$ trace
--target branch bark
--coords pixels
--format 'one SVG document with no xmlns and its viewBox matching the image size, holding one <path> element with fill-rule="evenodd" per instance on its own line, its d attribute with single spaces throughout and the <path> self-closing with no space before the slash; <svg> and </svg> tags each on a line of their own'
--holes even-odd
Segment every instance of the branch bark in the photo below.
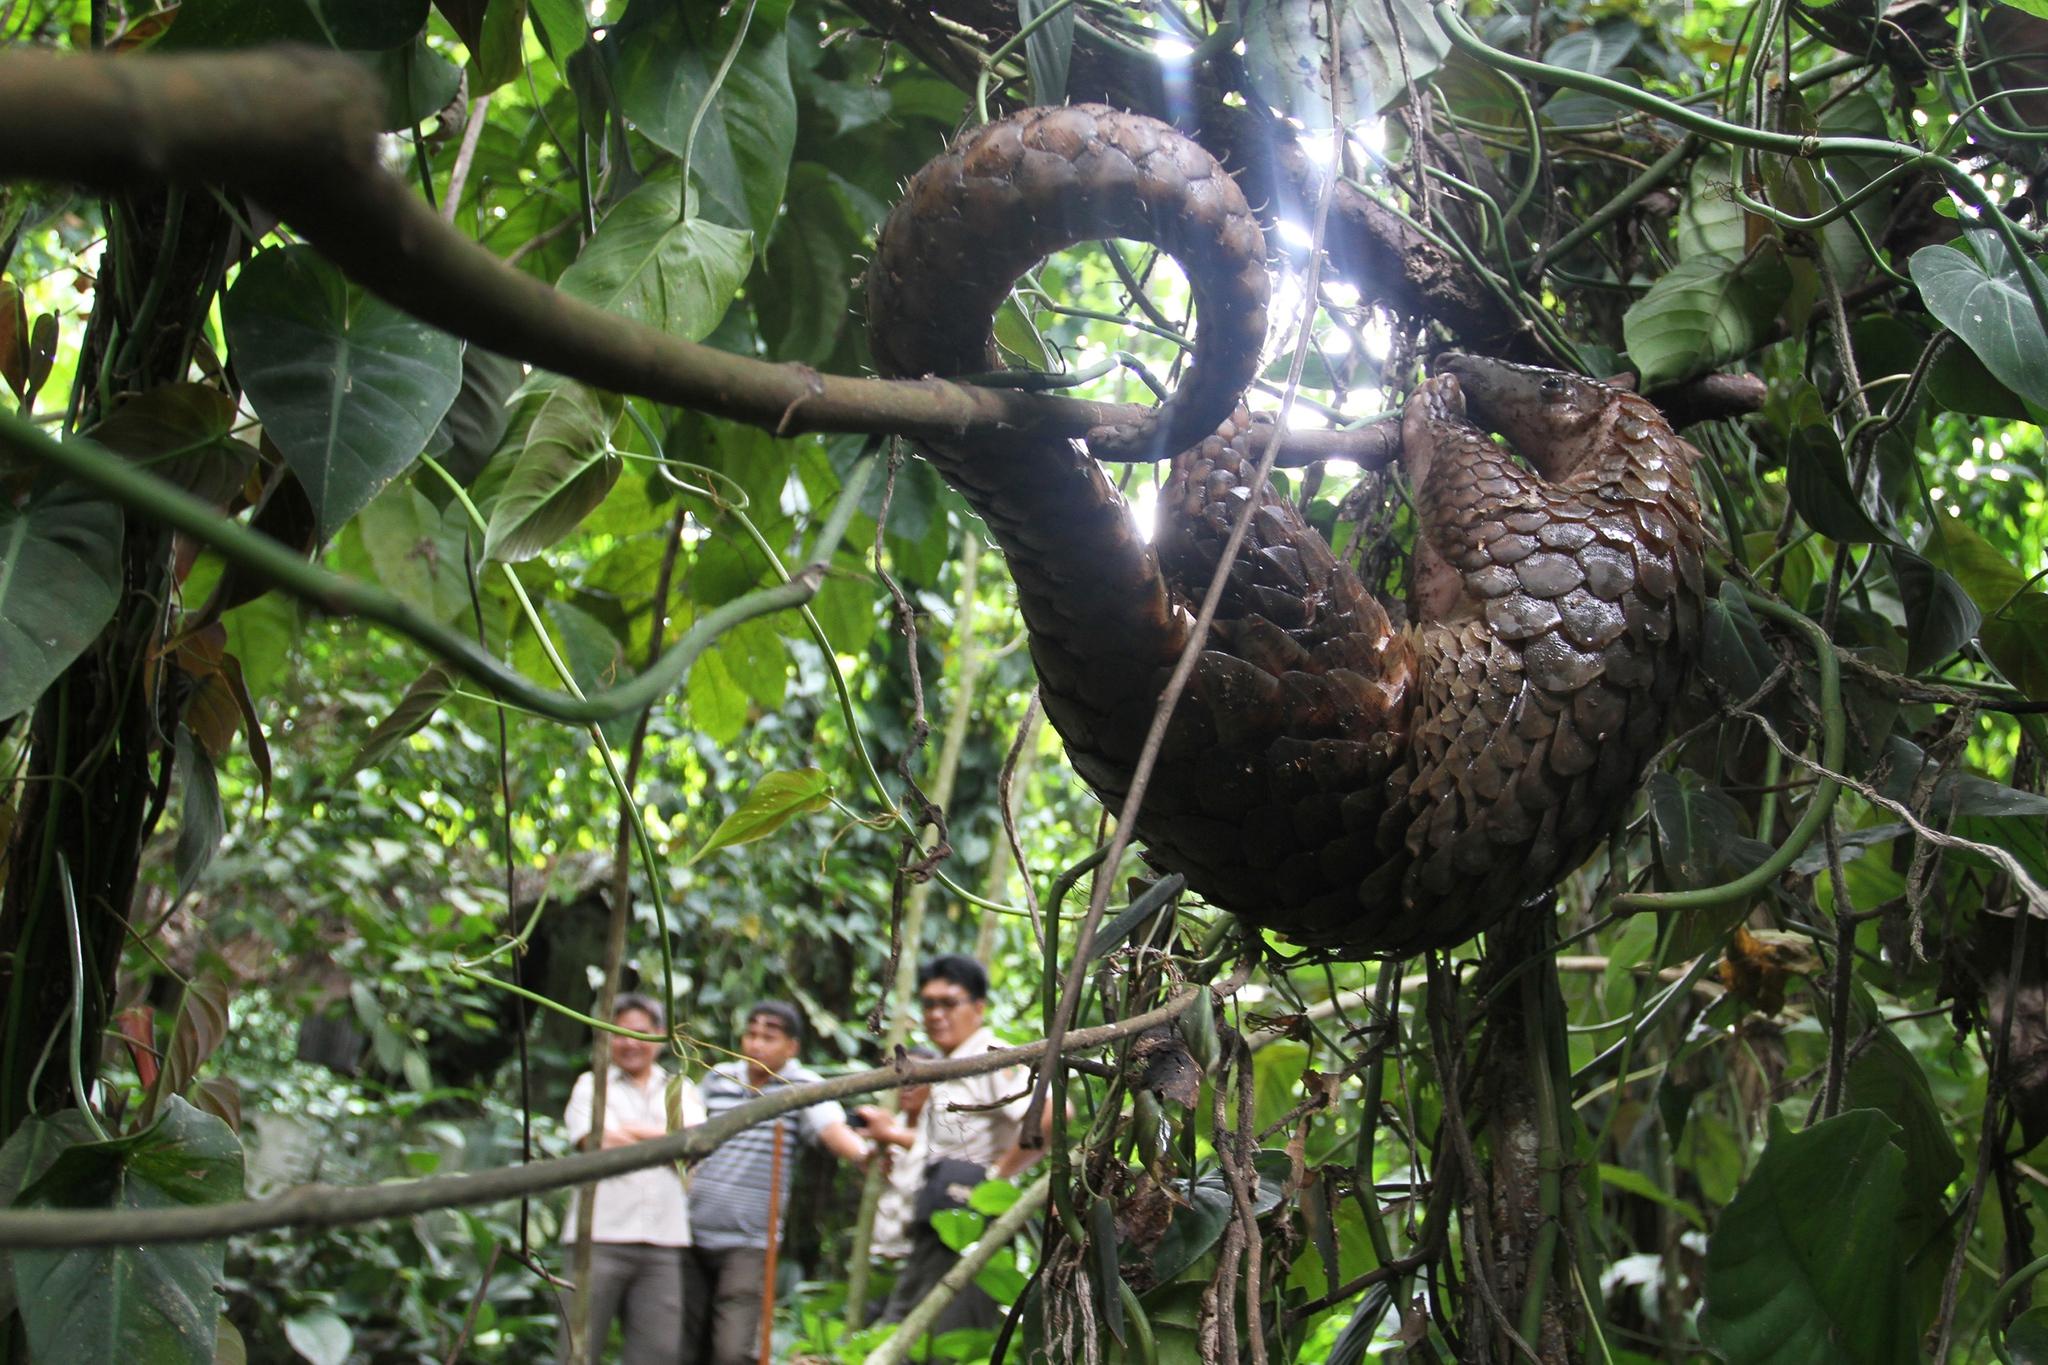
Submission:
<svg viewBox="0 0 2048 1365">
<path fill-rule="evenodd" d="M 935 440 L 988 430 L 1076 438 L 1094 427 L 1128 425 L 1137 408 L 927 380 L 897 381 L 828 375 L 797 364 L 774 364 L 693 343 L 605 312 L 517 271 L 444 222 L 401 181 L 383 170 L 375 157 L 377 91 L 350 58 L 303 48 L 279 48 L 229 55 L 99 58 L 17 52 L 0 55 L 0 129 L 38 129 L 37 135 L 0 138 L 0 179 L 47 179 L 114 188 L 159 182 L 226 185 L 272 209 L 359 285 L 423 321 L 491 350 L 596 386 L 763 427 L 781 436 L 811 431 L 876 432 Z M 1303 433 L 1288 440 L 1301 458 L 1348 456 L 1356 438 L 1334 432 L 1306 442 Z"/>
<path fill-rule="evenodd" d="M 226 55 L 69 57 L 26 51 L 0 55 L 0 128 L 37 128 L 37 136 L 0 139 L 0 179 L 42 179 L 116 188 L 156 182 L 228 186 L 272 209 L 359 285 L 422 320 L 487 349 L 599 387 L 758 426 L 781 436 L 823 430 L 953 439 L 983 431 L 1065 438 L 1132 423 L 1138 408 L 931 380 L 885 380 L 824 374 L 803 365 L 771 363 L 693 343 L 595 308 L 516 270 L 446 223 L 376 159 L 377 91 L 358 64 L 337 54 L 287 47 Z M 1371 468 L 1389 462 L 1398 434 L 1369 422 L 1347 431 L 1288 432 L 1287 465 L 1340 457 Z M 1461 317 L 1455 292 L 1389 304 L 1441 320 L 1469 344 L 1483 346 L 1499 332 Z M 1358 266 L 1360 270 L 1425 261 L 1405 236 Z M 1332 216 L 1373 215 L 1370 204 L 1350 205 L 1342 186 Z M 1332 245 L 1340 269 L 1351 248 Z"/>
</svg>

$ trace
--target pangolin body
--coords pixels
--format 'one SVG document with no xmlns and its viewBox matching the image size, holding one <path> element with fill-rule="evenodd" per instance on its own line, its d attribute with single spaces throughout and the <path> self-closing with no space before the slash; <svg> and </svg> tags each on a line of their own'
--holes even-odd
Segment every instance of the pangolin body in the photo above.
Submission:
<svg viewBox="0 0 2048 1365">
<path fill-rule="evenodd" d="M 1688 469 L 1697 455 L 1642 398 L 1580 377 L 1454 355 L 1408 401 L 1402 443 L 1420 528 L 1403 628 L 1286 500 L 1261 492 L 1191 683 L 1175 714 L 1137 825 L 1150 857 L 1216 905 L 1303 943 L 1354 955 L 1399 954 L 1462 942 L 1551 885 L 1585 858 L 1631 796 L 1689 666 L 1699 634 L 1702 529 Z M 934 445 L 926 452 L 983 516 L 1011 564 L 1047 711 L 1079 773 L 1112 808 L 1125 794 L 1145 731 L 1235 518 L 1251 500 L 1253 419 L 1237 403 L 1258 367 L 1268 290 L 1261 233 L 1233 182 L 1200 148 L 1159 122 L 1094 105 L 1020 113 L 970 133 L 918 174 L 882 231 L 867 288 L 877 364 L 892 376 L 955 375 L 994 367 L 988 320 L 1018 275 L 1052 250 L 1106 235 L 1153 241 L 1180 259 L 1197 300 L 1197 354 L 1175 396 L 1136 427 L 1090 433 L 1095 453 L 1174 455 L 1149 546 L 1091 456 L 1073 442 L 1006 437 Z M 1466 405 L 1521 450 L 1526 469 L 1466 416 Z"/>
</svg>

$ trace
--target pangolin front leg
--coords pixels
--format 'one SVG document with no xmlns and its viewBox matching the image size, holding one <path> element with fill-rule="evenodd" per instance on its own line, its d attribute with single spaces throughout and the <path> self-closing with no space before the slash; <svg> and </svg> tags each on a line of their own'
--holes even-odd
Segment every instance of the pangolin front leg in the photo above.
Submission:
<svg viewBox="0 0 2048 1365">
<path fill-rule="evenodd" d="M 1253 418 L 1232 409 L 1255 371 L 1264 332 L 1264 247 L 1236 186 L 1198 147 L 1153 120 L 1088 106 L 1026 112 L 975 131 L 917 176 L 882 232 L 868 286 L 874 352 L 885 373 L 945 375 L 994 368 L 988 320 L 1014 278 L 1047 251 L 1093 236 L 1154 240 L 1179 257 L 1197 296 L 1198 355 L 1175 398 L 1138 426 L 1090 434 L 1095 453 L 1177 452 L 1161 498 L 1157 545 L 1148 545 L 1091 458 L 1070 442 L 1009 437 L 933 446 L 932 459 L 982 515 L 1011 563 L 1049 715 L 1082 777 L 1111 804 L 1127 792 L 1139 746 L 1235 518 L 1250 520 L 1190 687 L 1175 711 L 1138 826 L 1150 857 L 1218 906 L 1300 941 L 1354 954 L 1401 953 L 1458 942 L 1490 925 L 1580 861 L 1631 793 L 1697 639 L 1699 527 L 1687 472 L 1692 455 L 1646 403 L 1589 381 L 1458 357 L 1410 401 L 1403 443 L 1422 527 L 1408 628 L 1396 630 L 1382 606 L 1287 500 L 1251 489 Z M 1466 398 L 1530 456 L 1527 470 L 1465 418 Z"/>
</svg>

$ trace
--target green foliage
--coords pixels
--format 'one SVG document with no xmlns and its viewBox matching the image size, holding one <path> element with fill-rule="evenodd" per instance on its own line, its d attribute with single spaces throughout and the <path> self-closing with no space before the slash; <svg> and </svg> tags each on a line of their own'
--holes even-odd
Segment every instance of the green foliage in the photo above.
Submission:
<svg viewBox="0 0 2048 1365">
<path fill-rule="evenodd" d="M 1875 1111 L 1854 1110 L 1801 1133 L 1777 1132 L 1709 1241 L 1703 1336 L 1731 1365 L 1910 1362 L 1919 1356 L 1903 1314 L 1901 1266 L 1893 1247 L 1902 1207 L 1904 1158 L 1893 1141 L 1897 1128 Z"/>
<path fill-rule="evenodd" d="M 58 1359 L 62 1351 L 100 1360 L 133 1360 L 150 1365 L 212 1361 L 223 1250 L 218 1242 L 163 1247 L 117 1246 L 86 1252 L 18 1249 L 12 1257 L 17 1300 L 31 1349 L 39 1358 Z M 224 1122 L 173 1096 L 154 1123 L 138 1133 L 108 1141 L 75 1143 L 38 1162 L 33 1153 L 50 1151 L 24 1127 L 13 1138 L 31 1145 L 15 1207 L 141 1210 L 222 1203 L 238 1197 L 242 1188 L 242 1150 Z"/>
<path fill-rule="evenodd" d="M 725 818 L 689 859 L 693 864 L 711 852 L 768 837 L 797 816 L 822 810 L 829 802 L 830 782 L 823 770 L 812 768 L 799 771 L 767 773 L 755 784 L 738 810 Z"/>
<path fill-rule="evenodd" d="M 303 488 L 322 539 L 333 534 L 414 461 L 454 401 L 460 381 L 460 344 L 356 289 L 311 248 L 300 246 L 265 250 L 245 267 L 222 303 L 223 325 L 251 404 Z"/>
<path fill-rule="evenodd" d="M 611 209 L 580 255 L 557 282 L 562 291 L 610 311 L 693 341 L 706 337 L 716 328 L 746 271 L 754 239 L 748 234 L 690 214 L 681 199 L 682 180 L 679 174 L 649 180 Z"/>
<path fill-rule="evenodd" d="M 1339 89 L 1320 0 L 1206 7 L 1244 25 L 1192 85 L 1156 44 L 1206 38 L 1198 8 L 1072 3 L 984 73 L 1007 17 L 948 3 L 883 43 L 864 4 L 624 2 L 188 0 L 167 28 L 152 6 L 99 5 L 110 39 L 190 52 L 296 39 L 360 52 L 383 86 L 391 162 L 483 247 L 566 294 L 720 350 L 852 376 L 866 371 L 858 275 L 901 182 L 964 122 L 982 74 L 992 112 L 1022 90 L 1143 99 L 1218 79 L 1312 128 L 1386 109 L 1343 157 L 1377 207 L 1427 230 L 1392 254 L 1499 304 L 1483 343 L 1664 387 L 1738 368 L 1769 384 L 1763 411 L 1694 427 L 1713 542 L 1701 661 L 1639 809 L 1557 896 L 1558 972 L 1509 930 L 1425 964 L 1328 963 L 1273 941 L 1226 987 L 1238 943 L 1198 904 L 1110 924 L 1078 1023 L 1127 1015 L 1192 982 L 1208 991 L 1170 1039 L 1203 1080 L 1193 1113 L 1139 1085 L 1126 1056 L 1105 1076 L 1071 1071 L 1065 1218 L 1000 1251 L 980 1283 L 1007 1304 L 1073 1266 L 1104 1359 L 1196 1360 L 1215 1345 L 1212 1286 L 1230 1257 L 1258 1256 L 1269 1359 L 1474 1358 L 1480 1198 L 1464 1182 L 1547 1135 L 1518 1096 L 1547 1093 L 1556 1153 L 1539 1225 L 1557 1229 L 1544 1349 L 1596 1359 L 1914 1360 L 1930 1327 L 1980 1361 L 2002 1289 L 2048 1228 L 2018 1187 L 2047 1125 L 2034 941 L 2012 952 L 2028 876 L 2048 884 L 2038 704 L 2048 701 L 2046 333 L 2027 292 L 2042 223 L 2020 216 L 2021 264 L 1964 186 L 1879 180 L 1910 142 L 2021 214 L 2040 164 L 1958 113 L 2002 79 L 1998 62 L 1951 65 L 1953 17 L 1851 3 L 1754 12 L 1714 0 L 1676 12 L 1569 2 L 1471 15 L 1487 43 L 1549 64 L 1535 75 L 1451 43 L 1424 3 L 1338 5 Z M 30 1119 L 0 1149 L 0 1193 L 18 1202 L 130 1208 L 242 1198 L 312 1178 L 349 1185 L 489 1168 L 560 1152 L 552 1117 L 589 1053 L 583 1027 L 506 986 L 580 1013 L 596 1007 L 615 879 L 627 886 L 621 984 L 649 988 L 675 956 L 678 1070 L 718 1061 L 754 999 L 795 999 L 822 1067 L 880 1060 L 863 1019 L 886 999 L 908 772 L 934 789 L 918 726 L 967 712 L 941 872 L 994 902 L 1021 902 L 997 796 L 1033 675 L 997 559 L 982 556 L 971 627 L 960 568 L 985 533 L 924 463 L 871 490 L 810 606 L 725 632 L 670 699 L 592 733 L 513 713 L 408 644 L 270 593 L 206 618 L 221 562 L 166 539 L 149 568 L 123 562 L 151 525 L 27 469 L 0 452 L 0 923 L 54 874 L 41 804 L 75 778 L 42 765 L 66 668 L 86 682 L 63 705 L 128 696 L 155 745 L 138 769 L 164 827 L 130 854 L 143 868 L 124 936 L 105 904 L 85 907 L 89 982 L 117 1022 L 78 1056 L 110 1140 L 65 1110 Z M 261 238 L 230 262 L 218 315 L 140 317 L 163 224 L 133 205 L 0 185 L 0 377 L 27 417 L 94 441 L 330 568 L 377 584 L 547 686 L 609 687 L 714 610 L 779 579 L 836 504 L 860 436 L 788 436 L 562 380 L 431 331 L 347 283 L 310 248 Z M 188 1248 L 14 1254 L 0 1268 L 0 1327 L 111 1359 L 251 1359 L 534 1360 L 555 1340 L 560 1203 L 491 1209 Z M 1005 1038 L 1036 1035 L 1047 883 L 1095 842 L 1100 816 L 1047 738 L 1025 746 L 1012 800 L 1040 918 L 932 892 L 920 951 L 986 949 Z M 1092 247 L 1043 265 L 995 319 L 1006 362 L 1067 371 L 1119 352 L 1170 375 L 1176 347 L 1109 318 L 1151 311 L 1185 329 L 1178 278 L 1145 252 L 1125 279 Z M 1341 252 L 1326 262 L 1303 395 L 1352 420 L 1398 403 L 1410 336 L 1476 346 L 1443 315 L 1385 321 Z M 860 1361 L 889 1334 L 842 1323 L 855 1181 L 821 1164 L 802 1168 L 776 1352 Z M 1755 901 L 1697 914 L 1610 916 L 1615 890 L 1713 888 L 1757 866 L 1811 807 L 1819 711 L 1846 718 L 1850 787 L 1831 823 Z M 1410 513 L 1336 463 L 1290 484 L 1385 597 L 1401 597 Z M 4 1024 L 9 1084 L 70 1073 L 68 1033 L 40 1020 Z M 1742 592 L 1827 620 L 1848 681 L 1826 697 L 1809 651 Z M 95 6 L 12 6 L 8 39 L 86 46 Z M 129 331 L 177 334 L 193 361 L 173 381 L 137 379 Z M 995 1182 L 939 1228 L 964 1247 L 1017 1191 Z M 2004 1330 L 2013 1359 L 2048 1356 L 2035 1309 Z M 1118 367 L 1074 392 L 1111 402 L 1145 396 Z M 1686 142 L 1652 93 L 1721 120 Z M 652 862 L 615 860 L 627 809 L 645 826 Z M 138 741 L 98 717 L 67 758 Z M 1754 144 L 1781 135 L 1866 139 L 1851 152 Z M 1427 1263 L 1356 1292 L 1357 1278 L 1415 1256 Z M 1213 1131 L 1216 1094 L 1252 1149 Z M 1159 474 L 1117 471 L 1143 506 Z M 1229 1174 L 1252 1175 L 1250 1235 Z M 980 1360 L 986 1333 L 936 1343 Z M 1255 1044 L 1239 1117 L 1239 1039 Z M 21 965 L 68 981 L 68 956 Z"/>
<path fill-rule="evenodd" d="M 1623 334 L 1642 387 L 1652 388 L 1694 376 L 1754 350 L 1783 300 L 1788 280 L 1783 264 L 1773 253 L 1746 258 L 1711 253 L 1684 259 L 1659 278 L 1623 317 Z"/>
<path fill-rule="evenodd" d="M 77 489 L 61 486 L 17 508 L 0 503 L 0 718 L 12 717 L 27 709 L 90 643 L 115 612 L 119 601 L 122 524 L 118 509 L 109 503 L 80 497 Z"/>
<path fill-rule="evenodd" d="M 1909 267 L 1930 313 L 1957 333 L 1997 379 L 2036 406 L 2048 408 L 2048 324 L 2037 315 L 2023 280 L 2023 273 L 2031 274 L 2042 294 L 2048 294 L 2048 274 L 2038 261 L 2012 259 L 2003 240 L 1988 229 L 1974 229 L 1965 235 L 1969 250 L 1949 245 L 1928 246 L 1913 255 Z"/>
</svg>

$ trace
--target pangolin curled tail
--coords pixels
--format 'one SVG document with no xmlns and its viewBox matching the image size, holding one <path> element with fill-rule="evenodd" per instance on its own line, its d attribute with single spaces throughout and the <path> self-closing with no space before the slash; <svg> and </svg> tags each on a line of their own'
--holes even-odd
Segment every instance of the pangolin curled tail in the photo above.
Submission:
<svg viewBox="0 0 2048 1365">
<path fill-rule="evenodd" d="M 1234 181 L 1200 148 L 1160 122 L 1094 105 L 1020 112 L 969 134 L 916 175 L 883 229 L 867 282 L 872 351 L 885 374 L 950 376 L 995 368 L 989 321 L 1016 277 L 1046 254 L 1085 239 L 1123 237 L 1156 243 L 1180 260 L 1196 297 L 1197 355 L 1175 395 L 1137 426 L 1090 433 L 1093 454 L 1173 456 L 1150 545 L 1090 455 L 1073 442 L 1007 436 L 933 445 L 926 453 L 983 517 L 1010 562 L 1047 710 L 1078 772 L 1113 807 L 1126 793 L 1144 734 L 1234 521 L 1251 504 L 1249 528 L 1189 688 L 1176 710 L 1137 825 L 1150 857 L 1216 905 L 1298 942 L 1356 956 L 1401 954 L 1462 942 L 1549 888 L 1586 858 L 1629 801 L 1698 649 L 1704 536 L 1689 470 L 1698 455 L 1643 398 L 1578 376 L 1453 354 L 1407 402 L 1402 447 L 1419 526 L 1402 626 L 1286 499 L 1251 491 L 1253 418 L 1238 403 L 1261 358 L 1268 286 L 1261 235 Z M 1468 409 L 1520 451 L 1522 464 L 1467 416 Z"/>
</svg>

